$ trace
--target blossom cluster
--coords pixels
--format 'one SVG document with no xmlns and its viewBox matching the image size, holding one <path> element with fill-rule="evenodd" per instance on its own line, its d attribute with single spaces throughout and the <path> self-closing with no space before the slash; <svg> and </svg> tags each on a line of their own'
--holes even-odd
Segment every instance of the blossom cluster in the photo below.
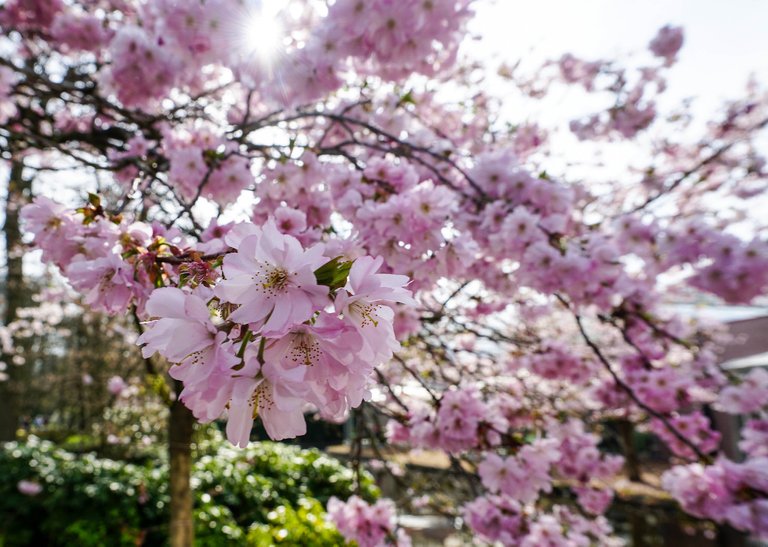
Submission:
<svg viewBox="0 0 768 547">
<path fill-rule="evenodd" d="M 285 10 L 265 10 L 261 2 L 243 2 L 236 0 L 209 0 L 183 3 L 166 0 L 144 3 L 121 2 L 93 14 L 78 2 L 11 0 L 3 8 L 0 24 L 8 28 L 45 33 L 65 53 L 90 53 L 109 61 L 99 75 L 100 81 L 126 107 L 153 108 L 176 87 L 195 93 L 205 89 L 208 66 L 217 63 L 262 87 L 264 95 L 280 103 L 298 104 L 338 89 L 350 65 L 362 71 L 400 79 L 414 72 L 433 74 L 454 62 L 471 0 L 401 1 L 395 5 L 385 0 L 364 4 L 350 0 L 337 1 L 323 17 L 307 2 L 300 17 L 293 17 Z M 249 36 L 258 31 L 259 23 L 280 27 L 288 35 L 307 20 L 315 23 L 315 30 L 276 59 L 260 59 L 256 54 L 260 48 L 274 48 L 280 44 L 250 44 Z M 108 17 L 111 8 L 122 11 L 120 18 Z"/>
<path fill-rule="evenodd" d="M 198 127 L 188 131 L 179 131 L 167 135 L 163 142 L 163 150 L 170 163 L 168 177 L 171 184 L 185 201 L 192 202 L 199 196 L 208 198 L 217 203 L 224 204 L 234 202 L 242 190 L 252 184 L 253 180 L 248 159 L 236 154 L 237 146 L 210 130 L 206 130 Z"/>
<path fill-rule="evenodd" d="M 92 196 L 90 203 L 78 211 L 74 211 L 41 195 L 21 210 L 21 217 L 25 222 L 28 230 L 33 233 L 35 246 L 42 250 L 43 260 L 57 265 L 74 287 L 84 295 L 84 303 L 112 314 L 123 313 L 133 304 L 142 309 L 159 273 L 146 259 L 156 254 L 161 247 L 170 246 L 175 233 L 141 222 L 131 222 L 119 217 L 108 219 L 104 216 L 98 197 Z"/>
<path fill-rule="evenodd" d="M 768 468 L 768 457 L 754 457 L 742 463 L 736 463 L 722 457 L 711 465 L 694 464 L 673 467 L 662 476 L 662 484 L 680 503 L 685 511 L 697 517 L 710 519 L 720 523 L 727 523 L 739 530 L 752 533 L 759 538 L 768 538 Z"/>
<path fill-rule="evenodd" d="M 683 415 L 674 415 L 669 419 L 671 426 L 683 436 L 687 442 L 683 442 L 671 432 L 669 427 L 661 423 L 658 419 L 651 422 L 651 430 L 660 437 L 675 455 L 686 458 L 696 458 L 697 455 L 689 445 L 694 444 L 700 453 L 711 453 L 718 448 L 721 436 L 719 432 L 713 430 L 707 417 L 699 411 Z"/>
<path fill-rule="evenodd" d="M 481 393 L 473 387 L 469 386 L 444 392 L 439 409 L 435 410 L 428 406 L 416 408 L 406 423 L 390 422 L 387 432 L 390 442 L 402 443 L 421 448 L 437 448 L 452 452 L 461 452 L 478 446 L 487 439 L 492 444 L 498 444 L 499 436 L 487 425 L 496 424 L 501 430 L 508 424 L 501 413 L 492 409 L 483 401 Z"/>
<path fill-rule="evenodd" d="M 749 414 L 757 412 L 768 407 L 768 400 L 765 396 L 765 393 L 768 388 L 768 371 L 761 368 L 755 368 L 741 378 L 739 383 L 726 386 L 719 394 L 717 406 L 721 411 L 733 414 Z"/>
<path fill-rule="evenodd" d="M 328 507 L 328 517 L 336 526 L 346 539 L 355 541 L 360 547 L 410 547 L 411 541 L 402 528 L 398 528 L 394 503 L 390 500 L 380 500 L 373 504 L 369 504 L 357 496 L 352 496 L 345 502 L 334 497 L 329 500 Z"/>
<path fill-rule="evenodd" d="M 632 139 L 645 130 L 654 122 L 658 114 L 655 97 L 666 89 L 666 81 L 662 73 L 664 69 L 673 65 L 677 60 L 677 55 L 684 42 L 684 33 L 681 27 L 668 25 L 660 29 L 648 45 L 648 50 L 657 58 L 663 60 L 661 68 L 654 63 L 649 66 L 640 67 L 634 77 L 628 75 L 625 69 L 613 67 L 609 61 L 601 60 L 589 61 L 578 58 L 571 54 L 565 54 L 555 63 L 551 63 L 558 68 L 557 78 L 571 85 L 581 85 L 587 92 L 596 93 L 612 90 L 618 100 L 607 109 L 572 121 L 569 126 L 572 133 L 581 140 L 614 139 Z"/>
<path fill-rule="evenodd" d="M 515 500 L 502 495 L 488 495 L 476 499 L 464 506 L 463 515 L 468 525 L 482 540 L 507 547 L 536 547 L 542 545 L 589 545 L 596 544 L 608 546 L 622 545 L 621 541 L 610 537 L 610 526 L 605 518 L 588 519 L 562 505 L 555 505 L 550 513 L 537 512 L 530 506 L 522 505 Z"/>
<path fill-rule="evenodd" d="M 489 453 L 478 467 L 478 472 L 485 487 L 492 493 L 500 493 L 522 503 L 528 503 L 538 498 L 540 491 L 551 492 L 551 467 L 560 457 L 560 452 L 557 447 L 557 442 L 551 439 L 536 441 L 523 447 L 516 455 L 504 458 L 495 453 Z"/>
<path fill-rule="evenodd" d="M 218 268 L 210 261 L 177 259 L 174 254 L 192 257 L 184 239 L 141 223 L 95 217 L 99 202 L 93 197 L 91 207 L 74 213 L 46 198 L 39 198 L 21 212 L 46 259 L 58 265 L 74 287 L 84 294 L 86 303 L 115 315 L 134 305 L 139 315 L 150 319 L 138 341 L 146 358 L 157 352 L 173 364 L 169 374 L 185 385 L 180 397 L 200 421 L 212 421 L 228 410 L 227 436 L 235 445 L 246 446 L 254 419 L 258 414 L 271 438 L 282 439 L 305 434 L 306 426 L 303 415 L 306 405 L 313 405 L 325 419 L 341 420 L 367 396 L 370 378 L 376 365 L 388 360 L 399 347 L 393 325 L 395 304 L 414 305 L 406 276 L 381 273 L 382 259 L 362 256 L 349 260 L 335 253 L 334 246 L 316 243 L 306 249 L 295 237 L 280 232 L 273 218 L 260 227 L 248 222 L 221 228 L 203 244 L 208 249 L 219 249 Z"/>
<path fill-rule="evenodd" d="M 247 446 L 254 418 L 258 416 L 272 439 L 292 438 L 307 432 L 303 412 L 307 403 L 313 405 L 325 419 L 340 421 L 365 398 L 374 366 L 390 358 L 399 345 L 394 337 L 392 304 L 413 304 L 406 277 L 378 272 L 382 261 L 364 255 L 351 262 L 324 255 L 326 247 L 319 243 L 305 249 L 293 236 L 281 234 L 271 219 L 262 228 L 248 223 L 234 226 L 224 238 L 231 250 L 223 259 L 221 276 L 212 288 L 202 284 L 191 290 L 169 287 L 154 290 L 146 304 L 146 314 L 151 318 L 139 340 L 146 358 L 157 352 L 174 364 L 169 374 L 185 385 L 179 397 L 200 421 L 212 421 L 228 409 L 227 437 L 236 445 Z"/>
</svg>

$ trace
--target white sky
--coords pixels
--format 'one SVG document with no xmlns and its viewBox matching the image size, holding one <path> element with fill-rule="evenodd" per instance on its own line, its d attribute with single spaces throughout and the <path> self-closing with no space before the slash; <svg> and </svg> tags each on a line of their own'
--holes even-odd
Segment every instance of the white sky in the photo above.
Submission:
<svg viewBox="0 0 768 547">
<path fill-rule="evenodd" d="M 647 44 L 666 23 L 684 27 L 685 40 L 676 64 L 664 73 L 668 86 L 657 102 L 661 117 L 680 106 L 684 99 L 693 98 L 691 110 L 696 119 L 685 134 L 676 134 L 685 140 L 702 138 L 705 121 L 719 118 L 725 101 L 743 97 L 750 75 L 755 75 L 764 88 L 768 86 L 768 0 L 478 0 L 471 31 L 482 38 L 472 46 L 475 55 L 511 65 L 522 59 L 525 74 L 548 59 L 557 59 L 566 51 L 586 60 L 613 60 L 626 67 L 659 66 L 647 50 Z M 638 143 L 604 143 L 599 146 L 580 142 L 566 132 L 552 135 L 549 146 L 552 155 L 546 162 L 547 171 L 566 180 L 606 181 L 608 190 L 613 181 L 634 181 L 640 176 L 632 168 L 643 168 L 653 163 L 643 142 L 664 129 L 652 129 L 638 136 Z M 502 116 L 512 122 L 538 122 L 547 127 L 563 127 L 572 119 L 600 111 L 611 105 L 596 95 L 588 96 L 573 86 L 559 86 L 543 101 L 522 100 L 509 87 L 496 90 L 491 82 L 490 94 L 500 94 L 504 98 Z M 761 141 L 768 151 L 767 137 Z"/>
<path fill-rule="evenodd" d="M 668 23 L 684 26 L 685 42 L 679 56 L 679 62 L 669 73 L 669 95 L 680 98 L 696 96 L 698 109 L 715 109 L 724 99 L 737 97 L 743 90 L 750 73 L 755 73 L 760 81 L 768 83 L 768 0 L 480 0 L 473 30 L 484 35 L 484 50 L 510 62 L 532 55 L 539 58 L 556 58 L 566 51 L 587 59 L 624 58 L 629 54 L 643 50 L 659 28 Z"/>
</svg>

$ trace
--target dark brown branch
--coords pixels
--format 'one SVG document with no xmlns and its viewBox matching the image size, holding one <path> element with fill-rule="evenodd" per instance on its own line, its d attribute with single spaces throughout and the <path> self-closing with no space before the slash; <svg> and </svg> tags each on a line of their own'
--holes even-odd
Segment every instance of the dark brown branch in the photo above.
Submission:
<svg viewBox="0 0 768 547">
<path fill-rule="evenodd" d="M 616 385 L 622 389 L 633 401 L 636 404 L 647 413 L 660 421 L 670 433 L 694 452 L 701 461 L 707 464 L 712 464 L 712 459 L 701 451 L 699 447 L 688 439 L 669 421 L 668 417 L 652 408 L 645 403 L 637 396 L 632 388 L 621 379 L 613 368 L 611 364 L 597 345 L 588 335 L 584 327 L 582 318 L 576 311 L 571 310 L 582 338 L 611 376 Z"/>
</svg>

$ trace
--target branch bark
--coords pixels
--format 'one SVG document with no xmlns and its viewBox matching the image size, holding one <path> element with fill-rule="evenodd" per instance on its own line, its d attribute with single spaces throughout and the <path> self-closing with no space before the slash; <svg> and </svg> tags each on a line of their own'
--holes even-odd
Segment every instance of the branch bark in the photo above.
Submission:
<svg viewBox="0 0 768 547">
<path fill-rule="evenodd" d="M 24 305 L 23 253 L 19 252 L 22 243 L 19 222 L 19 210 L 26 199 L 31 187 L 31 181 L 23 178 L 24 164 L 19 160 L 12 160 L 5 206 L 5 221 L 3 229 L 5 244 L 6 259 L 5 263 L 7 273 L 4 287 L 5 307 L 3 315 L 3 323 L 6 327 L 17 318 L 17 310 Z M 11 363 L 11 356 L 3 353 L 1 360 L 6 363 L 7 381 L 0 381 L 0 442 L 14 440 L 19 423 L 18 399 L 15 382 L 21 371 Z"/>
<path fill-rule="evenodd" d="M 194 421 L 192 413 L 179 401 L 178 396 L 171 406 L 168 425 L 170 476 L 170 547 L 192 547 L 194 540 L 193 499 L 191 484 L 192 455 L 191 450 Z M 181 387 L 176 385 L 177 395 Z"/>
</svg>

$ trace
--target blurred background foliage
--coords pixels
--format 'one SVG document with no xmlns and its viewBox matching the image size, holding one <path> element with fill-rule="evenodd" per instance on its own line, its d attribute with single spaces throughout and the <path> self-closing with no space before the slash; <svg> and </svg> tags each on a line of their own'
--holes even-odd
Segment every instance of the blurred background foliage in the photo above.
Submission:
<svg viewBox="0 0 768 547">
<path fill-rule="evenodd" d="M 31 435 L 24 441 L 7 443 L 0 452 L 0 536 L 5 546 L 37 545 L 86 546 L 119 545 L 162 545 L 167 542 L 168 502 L 168 468 L 166 454 L 155 445 L 147 446 L 139 458 L 134 452 L 132 462 L 102 457 L 95 452 L 76 452 L 64 449 L 49 441 Z M 195 523 L 196 545 L 213 546 L 238 544 L 259 546 L 264 545 L 328 546 L 345 544 L 336 529 L 325 520 L 324 507 L 330 496 L 345 498 L 357 491 L 370 501 L 379 495 L 371 476 L 363 474 L 358 488 L 352 470 L 319 451 L 268 442 L 255 443 L 246 449 L 232 448 L 213 427 L 198 433 L 192 481 L 195 498 Z M 37 494 L 23 493 L 19 487 L 21 480 L 40 486 Z"/>
</svg>

